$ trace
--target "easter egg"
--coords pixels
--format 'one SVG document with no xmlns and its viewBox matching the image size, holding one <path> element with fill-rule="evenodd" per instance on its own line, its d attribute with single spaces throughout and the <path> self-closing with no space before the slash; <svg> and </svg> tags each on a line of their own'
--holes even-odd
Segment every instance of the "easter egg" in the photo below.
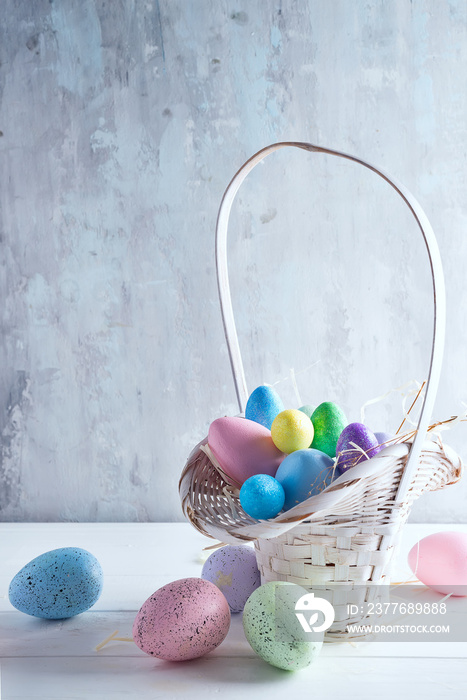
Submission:
<svg viewBox="0 0 467 700">
<path fill-rule="evenodd" d="M 246 638 L 252 648 L 263 660 L 272 665 L 285 670 L 297 670 L 307 667 L 314 661 L 321 651 L 324 633 L 305 633 L 295 613 L 295 607 L 299 600 L 308 593 L 305 589 L 292 583 L 274 581 L 265 584 L 256 589 L 246 602 L 243 614 L 243 625 Z"/>
<path fill-rule="evenodd" d="M 386 432 L 376 432 L 374 434 L 377 440 L 379 445 L 383 445 L 383 447 L 387 447 L 389 445 L 383 443 L 389 443 L 394 437 L 395 436 L 391 434 Z"/>
<path fill-rule="evenodd" d="M 182 661 L 200 657 L 215 649 L 226 637 L 230 624 L 230 610 L 226 598 L 214 584 L 201 578 L 184 578 L 162 586 L 145 601 L 135 618 L 133 626 L 133 638 L 138 647 L 147 654 L 167 661 Z"/>
<path fill-rule="evenodd" d="M 227 545 L 215 550 L 206 561 L 202 570 L 202 578 L 216 585 L 226 598 L 232 613 L 241 612 L 247 600 L 253 591 L 260 586 L 261 582 L 260 572 L 258 568 L 254 548 L 244 545 Z"/>
<path fill-rule="evenodd" d="M 241 417 L 223 417 L 215 420 L 211 423 L 208 434 L 208 444 L 226 475 L 234 483 L 241 484 L 252 475 L 260 473 L 267 474 L 274 476 L 280 463 L 285 456 L 273 443 L 270 431 L 258 423 Z"/>
<path fill-rule="evenodd" d="M 408 563 L 413 573 L 420 581 L 434 590 L 445 595 L 450 594 L 454 596 L 467 596 L 467 533 L 452 531 L 434 533 L 420 540 L 410 551 L 408 557 Z"/>
<path fill-rule="evenodd" d="M 314 436 L 313 441 L 309 446 L 325 453 L 331 457 L 335 457 L 337 442 L 342 431 L 347 424 L 347 420 L 345 415 L 341 408 L 336 404 L 332 402 L 324 402 L 319 405 L 312 414 L 311 419 L 314 429 Z"/>
<path fill-rule="evenodd" d="M 293 452 L 310 446 L 313 439 L 313 425 L 309 418 L 302 412 L 296 409 L 287 409 L 278 414 L 274 420 L 271 429 L 272 440 L 278 449 L 288 454 Z"/>
<path fill-rule="evenodd" d="M 315 407 L 311 405 L 307 404 L 302 406 L 297 410 L 301 411 L 311 419 L 311 417 L 315 409 Z"/>
<path fill-rule="evenodd" d="M 96 603 L 102 591 L 103 583 L 103 574 L 101 566 L 93 554 L 81 548 L 68 547 L 53 550 L 43 553 L 26 564 L 13 578 L 9 587 L 9 600 L 16 609 L 31 616 L 48 619 L 62 619 L 72 617 L 87 610 Z"/>
<path fill-rule="evenodd" d="M 337 444 L 337 460 L 336 464 L 341 474 L 365 460 L 373 457 L 382 449 L 379 445 L 378 441 L 374 434 L 362 423 L 355 422 L 346 426 L 342 432 Z M 359 450 L 353 445 L 358 445 Z M 365 454 L 361 453 L 363 449 Z"/>
<path fill-rule="evenodd" d="M 284 510 L 288 510 L 301 502 L 325 489 L 332 481 L 334 477 L 339 475 L 334 468 L 334 462 L 327 454 L 311 448 L 294 451 L 283 460 L 276 473 L 276 478 L 282 485 L 285 495 Z"/>
<path fill-rule="evenodd" d="M 262 474 L 258 474 L 251 477 L 244 482 L 240 490 L 240 503 L 244 511 L 253 518 L 265 520 L 276 517 L 283 507 L 285 498 L 284 490 L 281 484 L 274 477 Z"/>
<path fill-rule="evenodd" d="M 245 410 L 245 418 L 257 422 L 270 430 L 273 422 L 275 418 L 284 408 L 282 401 L 276 391 L 271 386 L 263 385 L 256 388 L 249 397 Z"/>
</svg>

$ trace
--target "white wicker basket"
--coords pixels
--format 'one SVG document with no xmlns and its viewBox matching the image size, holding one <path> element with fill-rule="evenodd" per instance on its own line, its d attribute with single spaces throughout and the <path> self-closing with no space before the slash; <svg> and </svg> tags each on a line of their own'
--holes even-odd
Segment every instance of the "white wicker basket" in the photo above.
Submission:
<svg viewBox="0 0 467 700">
<path fill-rule="evenodd" d="M 431 227 L 421 207 L 407 189 L 377 168 L 356 157 L 307 143 L 283 142 L 264 148 L 247 161 L 232 179 L 222 199 L 217 222 L 216 239 L 217 273 L 222 314 L 240 412 L 244 412 L 248 395 L 231 302 L 227 263 L 227 232 L 231 206 L 238 190 L 248 173 L 268 154 L 285 147 L 295 147 L 316 153 L 324 153 L 352 160 L 368 168 L 386 180 L 403 199 L 411 211 L 425 240 L 433 278 L 434 308 L 433 344 L 426 390 L 416 432 L 387 447 L 374 457 L 347 471 L 322 492 L 269 521 L 255 521 L 241 509 L 238 489 L 228 484 L 211 454 L 205 438 L 191 453 L 181 476 L 179 489 L 184 513 L 196 528 L 208 536 L 229 543 L 253 540 L 263 583 L 275 580 L 289 581 L 317 591 L 333 603 L 336 618 L 326 637 L 327 642 L 351 638 L 346 625 L 364 621 L 348 614 L 348 603 L 370 602 L 378 595 L 378 585 L 389 582 L 390 564 L 413 501 L 423 492 L 438 489 L 458 481 L 462 473 L 462 463 L 459 457 L 439 440 L 427 440 L 427 432 L 439 381 L 444 341 L 445 313 L 444 281 L 438 247 Z"/>
</svg>

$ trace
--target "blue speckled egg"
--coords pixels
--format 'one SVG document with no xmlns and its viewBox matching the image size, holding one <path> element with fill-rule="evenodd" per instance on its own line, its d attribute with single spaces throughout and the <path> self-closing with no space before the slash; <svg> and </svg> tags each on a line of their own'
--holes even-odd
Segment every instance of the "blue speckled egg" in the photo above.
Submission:
<svg viewBox="0 0 467 700">
<path fill-rule="evenodd" d="M 362 423 L 354 422 L 346 426 L 343 430 L 339 438 L 336 449 L 337 460 L 336 466 L 342 474 L 343 473 L 365 460 L 373 457 L 382 449 L 375 435 Z"/>
<path fill-rule="evenodd" d="M 293 671 L 305 668 L 316 659 L 321 650 L 324 636 L 324 632 L 305 633 L 296 615 L 296 605 L 302 597 L 308 593 L 305 589 L 300 586 L 288 582 L 274 581 L 265 584 L 254 591 L 245 605 L 243 616 L 243 625 L 246 638 L 254 651 L 266 662 L 281 669 Z"/>
<path fill-rule="evenodd" d="M 285 494 L 284 510 L 288 510 L 306 499 L 323 491 L 338 474 L 334 472 L 334 460 L 323 452 L 312 448 L 307 448 L 293 452 L 285 458 L 277 470 L 276 479 L 282 484 Z"/>
<path fill-rule="evenodd" d="M 203 567 L 201 577 L 217 586 L 226 598 L 232 613 L 241 612 L 248 598 L 254 590 L 260 586 L 261 581 L 260 572 L 257 565 L 255 552 L 253 548 L 245 545 L 227 545 L 214 551 L 206 561 Z"/>
<path fill-rule="evenodd" d="M 272 476 L 265 474 L 256 474 L 246 480 L 240 490 L 240 503 L 244 511 L 253 518 L 265 520 L 276 517 L 283 507 L 285 498 L 284 490 L 281 484 Z"/>
<path fill-rule="evenodd" d="M 270 430 L 273 422 L 277 415 L 285 409 L 282 401 L 273 387 L 266 385 L 261 385 L 253 391 L 248 400 L 245 411 L 245 418 L 259 423 Z"/>
<path fill-rule="evenodd" d="M 9 600 L 16 609 L 29 615 L 47 619 L 62 619 L 72 617 L 87 610 L 95 604 L 102 592 L 103 580 L 102 568 L 96 558 L 89 552 L 80 548 L 68 547 L 49 551 L 38 556 L 23 567 L 12 580 L 9 587 Z"/>
</svg>

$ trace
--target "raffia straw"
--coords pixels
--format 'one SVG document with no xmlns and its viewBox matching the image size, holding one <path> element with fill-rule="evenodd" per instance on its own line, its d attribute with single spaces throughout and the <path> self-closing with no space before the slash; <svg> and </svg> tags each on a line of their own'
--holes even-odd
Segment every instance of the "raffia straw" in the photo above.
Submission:
<svg viewBox="0 0 467 700">
<path fill-rule="evenodd" d="M 436 435 L 436 431 L 448 430 L 458 423 L 467 421 L 467 410 L 465 413 L 457 415 L 443 421 L 438 421 L 430 425 L 427 429 L 427 433 L 432 432 Z M 412 439 L 416 434 L 418 430 L 413 430 L 399 436 L 399 441 L 403 442 L 412 440 Z M 440 436 L 437 437 L 441 440 Z"/>
<path fill-rule="evenodd" d="M 402 406 L 405 414 L 404 404 L 406 399 L 419 389 L 420 385 L 417 380 L 411 380 L 400 386 L 390 390 L 383 394 L 377 397 L 371 399 L 365 402 L 362 406 L 360 410 L 361 418 L 360 416 L 360 421 L 365 424 L 365 409 L 370 406 L 379 403 L 392 394 L 396 392 L 402 394 L 403 398 Z M 416 388 L 406 393 L 404 391 L 415 384 Z"/>
<path fill-rule="evenodd" d="M 290 373 L 292 384 L 295 394 L 297 400 L 298 406 L 302 406 L 302 401 L 298 387 L 296 379 L 296 376 L 294 368 L 290 368 Z"/>
<path fill-rule="evenodd" d="M 410 413 L 410 409 L 407 411 L 407 403 L 411 397 L 415 394 L 417 398 L 420 396 L 421 392 L 420 390 L 424 387 L 418 382 L 416 382 L 417 390 L 412 391 L 407 393 L 403 398 L 402 406 L 402 410 L 407 422 L 415 429 L 417 425 L 415 421 L 411 419 Z"/>
<path fill-rule="evenodd" d="M 452 428 L 456 424 L 467 420 L 467 410 L 465 412 L 456 416 L 452 416 L 451 418 L 444 421 L 439 421 L 431 425 L 428 430 L 431 431 L 435 431 L 438 427 L 440 430 L 444 430 Z"/>
<path fill-rule="evenodd" d="M 317 360 L 297 372 L 296 372 L 294 368 L 290 368 L 290 372 L 287 376 L 277 380 L 273 384 L 268 385 L 270 386 L 275 387 L 279 384 L 290 381 L 291 377 L 293 386 L 295 381 L 296 384 L 296 377 L 303 374 L 319 364 L 322 360 Z M 303 404 L 302 403 L 298 389 L 298 385 L 293 387 L 295 392 L 297 396 L 299 405 Z"/>
<path fill-rule="evenodd" d="M 442 421 L 437 421 L 429 426 L 426 433 L 431 432 L 436 433 L 437 430 L 441 431 L 450 429 L 460 422 L 467 422 L 467 404 L 462 402 L 466 410 L 462 413 L 451 417 Z M 404 441 L 411 440 L 416 434 L 418 430 L 412 430 L 402 435 L 398 435 L 408 416 L 420 396 L 426 382 L 423 382 L 417 395 L 408 411 L 406 416 L 399 427 L 396 433 L 398 436 L 400 441 Z M 393 439 L 381 444 L 391 443 L 394 439 Z"/>
<path fill-rule="evenodd" d="M 349 443 L 350 447 L 344 450 L 339 451 L 338 455 L 335 460 L 333 474 L 336 469 L 339 456 L 348 454 L 352 455 L 356 452 L 360 453 L 355 456 L 350 465 L 346 467 L 346 471 L 360 463 L 362 455 L 368 461 L 370 458 L 367 452 L 360 446 L 351 440 Z M 396 438 L 390 438 L 390 439 L 377 445 L 378 447 L 382 447 L 391 444 L 396 444 L 396 439 Z M 397 441 L 397 442 L 402 441 L 402 437 L 401 439 Z"/>
<path fill-rule="evenodd" d="M 444 602 L 444 601 L 448 599 L 453 595 L 452 593 L 448 593 L 440 600 L 438 604 L 440 604 Z"/>
<path fill-rule="evenodd" d="M 227 544 L 223 542 L 219 542 L 217 543 L 203 548 L 202 551 L 205 551 L 217 549 L 221 547 L 227 546 Z"/>
<path fill-rule="evenodd" d="M 415 405 L 423 390 L 425 386 L 426 382 L 427 381 L 424 381 L 411 405 L 404 418 L 401 424 L 396 432 L 396 435 L 398 435 L 408 417 L 408 416 Z"/>
<path fill-rule="evenodd" d="M 95 647 L 95 651 L 97 652 L 99 651 L 106 645 L 111 641 L 113 641 L 134 642 L 133 638 L 127 637 L 117 637 L 116 635 L 118 634 L 118 630 L 116 630 L 103 641 Z"/>
<path fill-rule="evenodd" d="M 99 651 L 100 650 L 110 641 L 118 634 L 118 630 L 117 630 L 110 635 L 103 641 L 95 647 L 95 651 Z"/>
</svg>

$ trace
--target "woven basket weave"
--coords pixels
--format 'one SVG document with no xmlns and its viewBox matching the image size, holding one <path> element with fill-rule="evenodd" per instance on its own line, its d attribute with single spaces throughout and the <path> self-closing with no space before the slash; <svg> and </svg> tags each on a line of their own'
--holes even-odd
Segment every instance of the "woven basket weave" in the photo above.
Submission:
<svg viewBox="0 0 467 700">
<path fill-rule="evenodd" d="M 396 503 L 397 490 L 408 459 L 411 443 L 403 442 L 386 448 L 373 458 L 354 467 L 336 480 L 324 491 L 269 521 L 256 521 L 244 512 L 239 502 L 239 490 L 226 482 L 215 464 L 206 453 L 206 440 L 197 446 L 189 457 L 180 480 L 180 494 L 184 514 L 201 533 L 226 543 L 254 542 L 262 581 L 288 581 L 318 591 L 332 603 L 335 611 L 335 621 L 326 634 L 326 641 L 363 637 L 359 634 L 351 635 L 346 630 L 347 624 L 363 624 L 365 619 L 348 615 L 348 604 L 370 602 L 379 594 L 375 584 L 389 583 L 390 564 L 413 501 L 424 492 L 440 489 L 459 480 L 463 469 L 462 461 L 450 448 L 440 442 L 427 440 L 419 458 L 418 465 L 405 499 Z"/>
<path fill-rule="evenodd" d="M 424 492 L 442 488 L 459 480 L 462 473 L 462 463 L 459 457 L 439 439 L 427 440 L 427 431 L 439 380 L 444 340 L 445 297 L 443 276 L 437 243 L 430 225 L 420 206 L 406 189 L 380 170 L 353 156 L 304 143 L 288 142 L 274 144 L 257 153 L 242 166 L 227 188 L 220 206 L 216 234 L 217 269 L 221 309 L 240 411 L 244 411 L 248 395 L 233 314 L 228 280 L 226 240 L 230 210 L 237 191 L 248 173 L 267 155 L 283 147 L 296 147 L 312 152 L 320 152 L 352 160 L 370 169 L 387 181 L 405 201 L 414 216 L 426 242 L 433 278 L 434 308 L 433 344 L 426 391 L 416 431 L 406 437 L 402 436 L 371 459 L 357 465 L 335 480 L 327 489 L 271 520 L 257 521 L 248 516 L 240 506 L 238 488 L 228 484 L 205 439 L 196 446 L 189 457 L 180 479 L 179 490 L 184 514 L 201 533 L 226 543 L 254 542 L 262 582 L 282 580 L 292 582 L 319 593 L 333 604 L 336 619 L 324 638 L 330 641 L 352 638 L 346 625 L 366 621 L 349 614 L 349 603 L 370 602 L 378 597 L 382 584 L 389 582 L 390 566 L 412 503 Z"/>
</svg>

